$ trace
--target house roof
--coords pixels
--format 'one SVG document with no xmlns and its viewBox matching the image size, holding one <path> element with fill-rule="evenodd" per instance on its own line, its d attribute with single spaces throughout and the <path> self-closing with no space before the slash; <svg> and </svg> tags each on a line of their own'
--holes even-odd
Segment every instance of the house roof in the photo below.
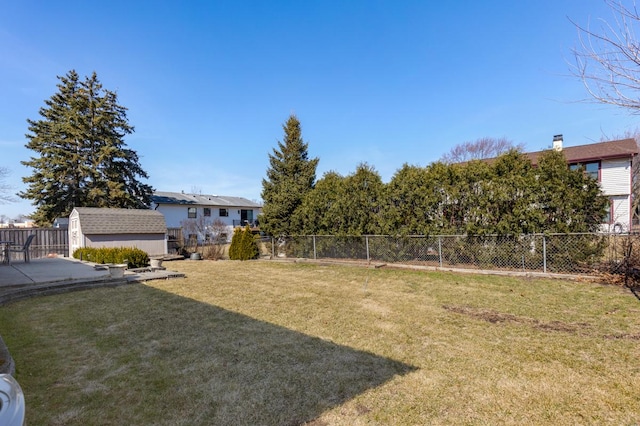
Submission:
<svg viewBox="0 0 640 426">
<path fill-rule="evenodd" d="M 86 235 L 97 234 L 165 234 L 167 229 L 164 217 L 161 213 L 153 210 L 137 209 L 100 208 L 76 207 L 74 210 L 79 216 L 82 233 Z"/>
<path fill-rule="evenodd" d="M 195 194 L 190 194 L 171 192 L 155 192 L 152 197 L 152 201 L 156 204 L 198 205 L 201 206 L 228 207 L 245 207 L 258 208 L 262 207 L 260 204 L 241 197 L 221 196 L 217 195 Z"/>
<path fill-rule="evenodd" d="M 568 147 L 563 147 L 562 151 L 568 163 L 582 163 L 584 162 L 618 158 L 628 158 L 638 154 L 638 147 L 636 141 L 632 138 L 584 145 Z M 540 156 L 545 151 L 539 151 L 524 154 L 530 158 L 532 164 L 536 165 Z"/>
</svg>

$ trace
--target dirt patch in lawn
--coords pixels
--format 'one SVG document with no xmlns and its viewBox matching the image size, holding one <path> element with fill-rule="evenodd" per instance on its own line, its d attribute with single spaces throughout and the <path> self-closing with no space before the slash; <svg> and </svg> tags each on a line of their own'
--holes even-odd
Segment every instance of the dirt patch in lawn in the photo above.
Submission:
<svg viewBox="0 0 640 426">
<path fill-rule="evenodd" d="M 591 332 L 592 326 L 587 323 L 567 323 L 560 321 L 556 321 L 544 322 L 539 320 L 496 311 L 488 309 L 477 308 L 468 306 L 458 306 L 444 305 L 443 308 L 448 311 L 453 312 L 486 321 L 494 324 L 507 322 L 524 324 L 540 330 L 552 332 L 561 332 L 593 337 Z M 606 339 L 619 339 L 640 340 L 640 333 L 619 333 L 617 334 L 603 335 L 602 337 Z"/>
<path fill-rule="evenodd" d="M 465 315 L 492 323 L 498 323 L 509 322 L 529 325 L 535 328 L 545 331 L 573 333 L 581 333 L 591 328 L 589 324 L 585 323 L 571 324 L 558 321 L 544 322 L 537 319 L 524 317 L 492 310 L 465 306 L 458 306 L 444 305 L 443 308 L 448 311 Z"/>
</svg>

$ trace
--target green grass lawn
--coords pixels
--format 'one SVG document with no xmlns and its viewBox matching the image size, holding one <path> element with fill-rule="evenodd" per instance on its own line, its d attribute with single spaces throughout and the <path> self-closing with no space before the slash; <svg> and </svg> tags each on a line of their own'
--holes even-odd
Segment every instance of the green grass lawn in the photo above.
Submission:
<svg viewBox="0 0 640 426">
<path fill-rule="evenodd" d="M 26 395 L 28 425 L 150 424 L 183 425 L 339 425 L 512 424 L 516 425 L 640 424 L 640 301 L 622 288 L 591 283 L 339 266 L 267 262 L 183 262 L 166 263 L 167 268 L 188 274 L 185 278 L 35 298 L 0 307 L 0 332 L 17 363 L 17 377 Z"/>
</svg>

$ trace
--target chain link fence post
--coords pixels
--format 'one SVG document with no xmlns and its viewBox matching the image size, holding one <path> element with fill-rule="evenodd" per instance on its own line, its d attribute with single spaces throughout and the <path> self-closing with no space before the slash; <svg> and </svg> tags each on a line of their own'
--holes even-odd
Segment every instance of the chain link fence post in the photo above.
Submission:
<svg viewBox="0 0 640 426">
<path fill-rule="evenodd" d="M 365 236 L 366 252 L 366 258 L 367 262 L 370 262 L 369 242 L 369 237 L 367 236 Z"/>
<path fill-rule="evenodd" d="M 547 271 L 547 261 L 546 242 L 546 236 L 544 235 L 542 236 L 543 240 L 543 272 L 546 273 Z"/>
<path fill-rule="evenodd" d="M 312 236 L 313 246 L 313 256 L 314 260 L 317 260 L 316 242 L 316 236 L 314 235 Z"/>
</svg>

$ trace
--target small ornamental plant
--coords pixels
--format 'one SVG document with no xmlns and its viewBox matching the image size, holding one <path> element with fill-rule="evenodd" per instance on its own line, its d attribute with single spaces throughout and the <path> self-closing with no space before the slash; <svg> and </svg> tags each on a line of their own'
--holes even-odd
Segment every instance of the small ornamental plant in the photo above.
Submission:
<svg viewBox="0 0 640 426">
<path fill-rule="evenodd" d="M 255 237 L 248 226 L 244 228 L 236 228 L 234 232 L 229 250 L 229 256 L 230 260 L 248 260 L 257 259 L 259 256 L 259 248 Z"/>
</svg>

